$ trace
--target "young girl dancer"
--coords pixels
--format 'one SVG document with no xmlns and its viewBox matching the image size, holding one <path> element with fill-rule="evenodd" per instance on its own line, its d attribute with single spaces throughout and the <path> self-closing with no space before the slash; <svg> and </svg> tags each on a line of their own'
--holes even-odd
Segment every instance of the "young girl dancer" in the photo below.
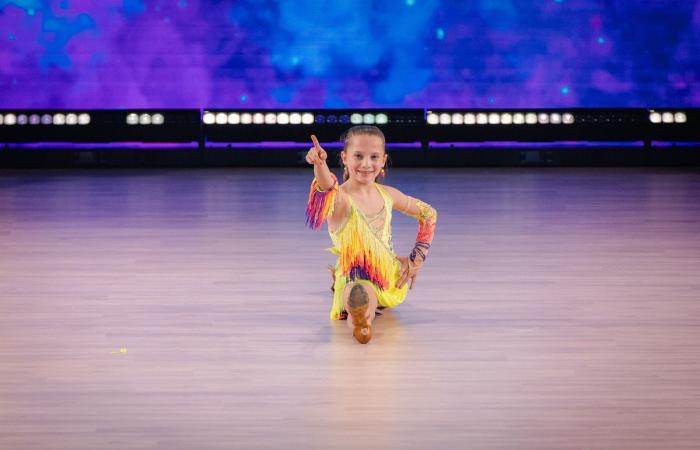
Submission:
<svg viewBox="0 0 700 450">
<path fill-rule="evenodd" d="M 384 135 L 378 127 L 361 125 L 350 128 L 343 138 L 344 146 L 341 155 L 344 182 L 340 185 L 326 164 L 327 155 L 314 135 L 310 136 L 314 145 L 306 154 L 306 161 L 314 167 L 315 178 L 312 182 L 306 211 L 307 223 L 312 229 L 318 229 L 326 220 L 333 246 L 330 250 L 338 256 L 334 272 L 334 297 L 330 317 L 334 321 L 349 316 L 348 324 L 353 330 L 353 337 L 365 345 L 372 337 L 371 327 L 377 308 L 394 307 L 404 302 L 408 287 L 412 288 L 428 253 L 433 237 L 437 216 L 436 211 L 428 204 L 404 194 L 395 188 L 378 184 L 385 175 L 387 156 Z M 396 256 L 391 243 L 391 223 L 392 208 L 418 220 L 418 233 L 415 245 L 409 256 Z"/>
</svg>

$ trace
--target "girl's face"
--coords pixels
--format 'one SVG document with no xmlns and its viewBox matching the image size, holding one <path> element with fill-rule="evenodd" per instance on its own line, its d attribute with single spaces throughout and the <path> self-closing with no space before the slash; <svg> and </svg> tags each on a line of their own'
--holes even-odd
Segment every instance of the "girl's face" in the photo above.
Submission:
<svg viewBox="0 0 700 450">
<path fill-rule="evenodd" d="M 341 154 L 342 160 L 348 171 L 350 179 L 362 184 L 373 183 L 381 171 L 385 164 L 387 157 L 383 143 L 380 137 L 372 135 L 363 135 L 359 134 L 350 138 L 346 148 Z"/>
</svg>

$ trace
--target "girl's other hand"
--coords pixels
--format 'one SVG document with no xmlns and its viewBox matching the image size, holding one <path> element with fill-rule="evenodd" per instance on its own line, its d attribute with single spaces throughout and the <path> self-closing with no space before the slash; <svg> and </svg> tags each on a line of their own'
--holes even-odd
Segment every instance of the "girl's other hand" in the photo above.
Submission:
<svg viewBox="0 0 700 450">
<path fill-rule="evenodd" d="M 409 283 L 409 289 L 412 289 L 415 284 L 420 267 L 421 266 L 410 260 L 409 256 L 398 256 L 397 258 L 401 265 L 400 274 L 399 279 L 397 283 L 397 287 L 399 288 L 403 287 L 404 284 Z"/>
<path fill-rule="evenodd" d="M 327 154 L 325 150 L 321 147 L 315 135 L 311 135 L 311 138 L 313 145 L 309 150 L 306 156 L 306 160 L 308 164 L 315 165 L 320 164 L 325 162 L 327 158 Z"/>
</svg>

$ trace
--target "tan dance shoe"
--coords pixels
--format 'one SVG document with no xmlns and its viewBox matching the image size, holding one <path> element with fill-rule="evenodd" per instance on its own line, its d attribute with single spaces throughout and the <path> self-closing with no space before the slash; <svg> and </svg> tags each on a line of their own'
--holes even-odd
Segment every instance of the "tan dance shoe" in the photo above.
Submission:
<svg viewBox="0 0 700 450">
<path fill-rule="evenodd" d="M 349 311 L 348 312 L 351 317 L 354 328 L 353 331 L 353 335 L 357 341 L 362 344 L 366 344 L 371 340 L 372 336 L 371 326 L 367 319 L 367 313 L 369 306 L 369 298 L 363 287 L 356 284 L 351 290 L 349 295 L 348 302 Z"/>
</svg>

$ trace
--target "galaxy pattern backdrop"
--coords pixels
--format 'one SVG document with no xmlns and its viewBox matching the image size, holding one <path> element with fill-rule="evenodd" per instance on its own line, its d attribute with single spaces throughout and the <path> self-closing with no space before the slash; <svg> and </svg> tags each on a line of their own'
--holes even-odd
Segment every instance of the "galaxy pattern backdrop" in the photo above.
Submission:
<svg viewBox="0 0 700 450">
<path fill-rule="evenodd" d="M 491 0 L 455 1 L 417 0 L 0 0 L 0 108 L 527 108 L 700 106 L 700 0 L 545 0 L 537 1 Z"/>
</svg>

